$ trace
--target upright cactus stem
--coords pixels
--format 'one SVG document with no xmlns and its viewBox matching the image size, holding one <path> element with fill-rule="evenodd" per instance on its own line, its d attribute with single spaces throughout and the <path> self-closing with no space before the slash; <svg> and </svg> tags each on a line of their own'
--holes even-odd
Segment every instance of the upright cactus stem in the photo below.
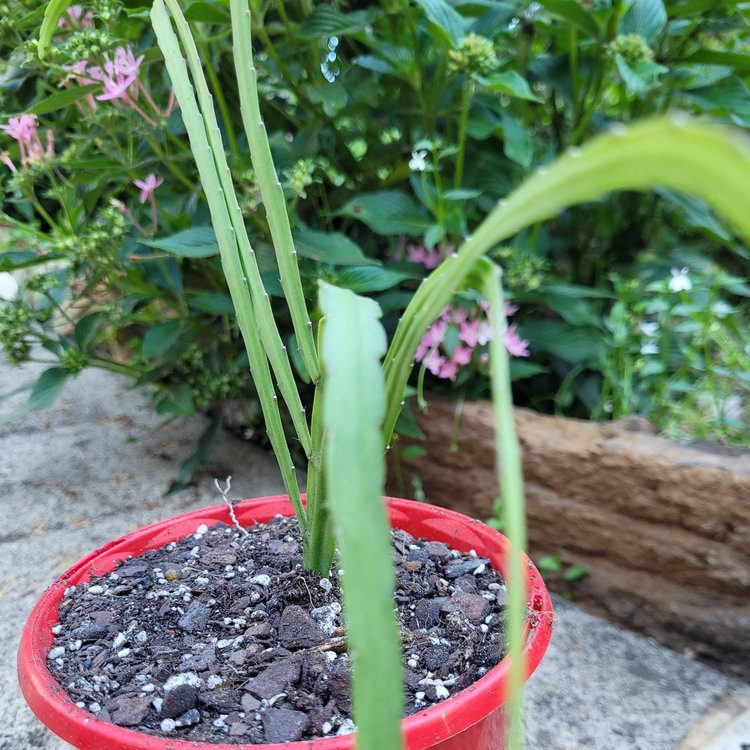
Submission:
<svg viewBox="0 0 750 750">
<path fill-rule="evenodd" d="M 281 283 L 290 312 L 302 359 L 313 383 L 318 383 L 320 373 L 317 352 L 312 334 L 307 324 L 309 316 L 304 296 L 291 229 L 282 188 L 275 169 L 265 126 L 261 115 L 257 84 L 257 74 L 252 57 L 251 14 L 246 0 L 231 0 L 230 4 L 232 20 L 233 50 L 238 81 L 241 112 L 249 146 L 252 163 L 257 177 L 262 200 L 265 207 L 281 278 Z"/>
<path fill-rule="evenodd" d="M 264 350 L 277 381 L 279 390 L 288 408 L 301 445 L 307 456 L 312 452 L 309 428 L 305 419 L 300 419 L 301 400 L 289 359 L 282 348 L 282 342 L 269 300 L 247 234 L 226 159 L 216 116 L 196 45 L 181 9 L 178 0 L 164 0 L 175 20 L 178 34 L 185 51 L 189 69 L 192 76 L 199 107 L 204 119 L 205 135 L 213 155 L 213 170 L 219 182 L 219 194 L 224 197 L 229 220 L 235 232 L 236 246 L 244 273 L 240 275 L 247 278 L 258 330 Z"/>
</svg>

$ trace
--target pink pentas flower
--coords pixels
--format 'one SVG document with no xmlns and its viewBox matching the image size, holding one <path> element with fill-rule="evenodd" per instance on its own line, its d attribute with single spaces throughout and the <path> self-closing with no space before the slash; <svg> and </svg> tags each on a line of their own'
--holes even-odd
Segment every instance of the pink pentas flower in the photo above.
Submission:
<svg viewBox="0 0 750 750">
<path fill-rule="evenodd" d="M 93 11 L 84 12 L 82 6 L 77 4 L 69 7 L 64 15 L 58 21 L 58 28 L 64 28 L 69 26 L 79 28 L 93 28 Z"/>
<path fill-rule="evenodd" d="M 407 248 L 407 261 L 424 266 L 426 269 L 431 270 L 437 267 L 443 261 L 443 254 L 437 249 L 429 249 L 421 245 L 409 245 Z"/>
<path fill-rule="evenodd" d="M 31 164 L 35 164 L 54 158 L 54 133 L 48 129 L 46 133 L 46 145 L 43 145 L 39 136 L 37 119 L 35 115 L 23 114 L 16 117 L 10 118 L 6 125 L 0 125 L 0 129 L 16 140 L 19 148 L 22 167 Z M 9 158 L 2 161 L 13 171 L 17 171 Z"/>
<path fill-rule="evenodd" d="M 480 321 L 476 320 L 466 320 L 459 323 L 459 336 L 462 341 L 470 347 L 475 348 L 479 342 Z"/>
<path fill-rule="evenodd" d="M 440 367 L 438 374 L 438 377 L 445 379 L 455 380 L 458 370 L 458 363 L 454 360 L 445 360 Z"/>
<path fill-rule="evenodd" d="M 136 58 L 131 47 L 126 48 L 119 47 L 115 50 L 114 63 L 117 73 L 129 76 L 138 76 L 145 56 L 141 55 Z"/>
<path fill-rule="evenodd" d="M 33 115 L 23 114 L 19 116 L 10 118 L 7 125 L 0 125 L 1 129 L 18 142 L 27 144 L 37 137 L 37 118 Z"/>
<path fill-rule="evenodd" d="M 422 363 L 427 370 L 437 377 L 455 381 L 460 368 L 470 365 L 476 354 L 476 361 L 483 366 L 487 364 L 489 357 L 486 346 L 492 340 L 492 326 L 489 319 L 490 304 L 481 298 L 473 309 L 462 305 L 448 306 L 442 310 L 440 316 L 423 337 L 415 353 L 415 360 Z M 529 344 L 518 333 L 514 324 L 506 329 L 505 346 L 511 356 L 520 357 L 529 357 Z M 449 350 L 446 343 L 450 329 L 458 336 L 459 342 Z M 512 316 L 519 308 L 507 302 L 504 309 L 506 316 Z"/>
<path fill-rule="evenodd" d="M 434 376 L 440 377 L 441 370 L 446 362 L 446 358 L 441 355 L 436 349 L 432 349 L 428 356 L 422 361 L 427 370 L 431 372 Z"/>
<path fill-rule="evenodd" d="M 142 204 L 153 199 L 155 191 L 163 182 L 163 179 L 157 178 L 154 173 L 150 173 L 145 180 L 134 180 L 134 184 L 140 189 L 139 202 Z"/>
<path fill-rule="evenodd" d="M 511 355 L 517 357 L 528 357 L 530 354 L 528 341 L 521 338 L 517 332 L 515 325 L 511 325 L 506 329 L 505 342 L 506 348 Z"/>
<path fill-rule="evenodd" d="M 459 344 L 456 347 L 454 351 L 453 359 L 457 364 L 462 366 L 467 365 L 470 363 L 474 349 L 473 347 L 463 346 Z"/>
<path fill-rule="evenodd" d="M 118 73 L 115 77 L 106 76 L 101 78 L 104 88 L 104 92 L 95 98 L 100 101 L 113 100 L 118 100 L 129 101 L 127 94 L 128 90 L 136 80 L 135 76 L 126 76 Z"/>
</svg>

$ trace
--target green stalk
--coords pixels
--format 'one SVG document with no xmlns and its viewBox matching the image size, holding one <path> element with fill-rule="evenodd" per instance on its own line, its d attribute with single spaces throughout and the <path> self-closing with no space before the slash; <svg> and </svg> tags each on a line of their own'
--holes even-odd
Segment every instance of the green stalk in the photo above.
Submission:
<svg viewBox="0 0 750 750">
<path fill-rule="evenodd" d="M 384 442 L 388 444 L 393 431 L 418 344 L 428 328 L 464 281 L 479 258 L 504 240 L 526 227 L 554 216 L 562 210 L 576 204 L 597 199 L 613 190 L 646 190 L 658 185 L 700 197 L 740 232 L 744 238 L 750 239 L 750 179 L 750 142 L 738 131 L 712 124 L 702 123 L 681 114 L 669 117 L 650 119 L 627 128 L 623 126 L 593 140 L 584 148 L 571 150 L 547 168 L 539 170 L 497 206 L 464 243 L 457 254 L 447 259 L 420 285 L 402 317 L 385 360 L 388 406 L 384 427 Z"/>
<path fill-rule="evenodd" d="M 223 197 L 241 260 L 242 272 L 239 278 L 245 278 L 250 291 L 262 343 L 277 382 L 278 388 L 287 406 L 298 437 L 307 457 L 311 452 L 310 436 L 305 413 L 286 350 L 276 325 L 269 297 L 264 288 L 254 251 L 250 244 L 226 159 L 212 100 L 201 64 L 196 45 L 187 22 L 176 0 L 164 0 L 174 18 L 178 36 L 187 54 L 187 61 L 193 80 L 209 146 L 209 154 L 214 164 L 214 171 L 218 178 L 217 194 Z"/>
<path fill-rule="evenodd" d="M 328 510 L 325 504 L 325 478 L 323 456 L 323 448 L 325 437 L 325 427 L 323 419 L 324 377 L 321 378 L 315 392 L 312 410 L 311 425 L 312 450 L 308 466 L 307 483 L 307 510 L 310 533 L 310 542 L 304 551 L 303 562 L 306 567 L 325 577 L 329 575 L 335 553 L 335 540 Z M 318 344 L 322 345 L 323 337 L 324 319 L 321 319 L 318 326 Z"/>
<path fill-rule="evenodd" d="M 514 424 L 509 359 L 505 344 L 506 322 L 500 268 L 487 262 L 488 271 L 485 275 L 484 295 L 490 302 L 493 337 L 490 343 L 491 385 L 494 413 L 496 466 L 510 546 L 507 567 L 508 606 L 506 620 L 510 665 L 508 681 L 509 750 L 522 750 L 524 745 L 523 722 L 523 686 L 526 674 L 526 661 L 524 652 L 527 596 L 526 576 L 521 555 L 527 544 L 521 451 Z"/>
<path fill-rule="evenodd" d="M 242 117 L 249 145 L 252 162 L 256 174 L 272 237 L 280 274 L 281 283 L 290 312 L 295 333 L 303 360 L 311 380 L 316 383 L 320 376 L 317 354 L 312 334 L 312 327 L 305 300 L 283 191 L 274 166 L 270 146 L 260 110 L 257 82 L 257 76 L 252 53 L 251 22 L 251 12 L 246 0 L 230 0 L 233 37 L 233 49 L 239 89 Z"/>
<path fill-rule="evenodd" d="M 246 346 L 253 376 L 266 423 L 269 438 L 278 461 L 285 487 L 295 508 L 304 540 L 307 533 L 306 517 L 301 501 L 295 473 L 283 429 L 277 398 L 271 377 L 268 360 L 259 336 L 252 303 L 244 278 L 244 270 L 238 246 L 237 237 L 231 222 L 225 194 L 222 189 L 205 128 L 184 62 L 181 49 L 165 7 L 163 0 L 155 0 L 151 13 L 152 21 L 159 45 L 163 52 L 168 72 L 177 97 L 206 195 L 221 254 L 223 268 L 237 316 L 237 320 Z"/>
<path fill-rule="evenodd" d="M 456 168 L 454 180 L 454 187 L 457 189 L 462 186 L 466 146 L 468 117 L 469 113 L 473 85 L 470 77 L 467 77 L 463 88 L 461 100 L 458 139 L 458 150 L 456 162 Z"/>
</svg>

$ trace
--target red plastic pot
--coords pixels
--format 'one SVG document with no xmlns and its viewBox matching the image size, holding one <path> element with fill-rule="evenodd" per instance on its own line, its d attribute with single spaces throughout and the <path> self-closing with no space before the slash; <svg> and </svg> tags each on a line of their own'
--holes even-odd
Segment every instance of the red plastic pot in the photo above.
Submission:
<svg viewBox="0 0 750 750">
<path fill-rule="evenodd" d="M 218 505 L 158 522 L 107 544 L 79 561 L 48 588 L 34 608 L 24 630 L 19 650 L 18 673 L 23 694 L 37 717 L 58 736 L 81 750 L 292 750 L 353 750 L 353 735 L 282 744 L 258 745 L 207 744 L 155 737 L 97 720 L 94 715 L 76 706 L 48 670 L 46 656 L 53 640 L 51 629 L 58 621 L 58 607 L 66 588 L 112 571 L 119 561 L 188 536 L 201 524 L 231 523 L 226 505 Z M 408 750 L 503 750 L 505 746 L 504 709 L 508 663 L 506 659 L 473 685 L 439 704 L 404 719 L 402 726 Z M 489 558 L 496 569 L 503 572 L 508 541 L 498 532 L 462 514 L 422 503 L 387 497 L 387 506 L 392 526 L 406 531 L 415 536 L 443 542 L 460 551 L 476 550 L 479 555 Z M 549 595 L 535 567 L 528 561 L 529 610 L 529 631 L 526 649 L 528 675 L 532 673 L 542 658 L 551 637 L 552 609 Z M 269 520 L 278 514 L 293 515 L 292 506 L 284 495 L 240 502 L 234 507 L 239 521 L 246 525 Z"/>
</svg>

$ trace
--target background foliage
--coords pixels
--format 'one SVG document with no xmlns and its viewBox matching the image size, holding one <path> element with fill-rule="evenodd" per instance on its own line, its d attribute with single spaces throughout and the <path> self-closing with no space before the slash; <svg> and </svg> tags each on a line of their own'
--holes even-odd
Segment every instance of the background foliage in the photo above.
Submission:
<svg viewBox="0 0 750 750">
<path fill-rule="evenodd" d="M 488 0 L 317 4 L 299 2 L 253 2 L 261 106 L 292 220 L 306 294 L 312 302 L 320 279 L 377 298 L 390 332 L 427 268 L 444 259 L 490 209 L 528 174 L 595 133 L 638 117 L 678 108 L 746 128 L 750 126 L 747 4 L 694 0 L 662 4 L 661 0 L 517 3 Z M 13 272 L 0 303 L 0 341 L 11 362 L 44 357 L 51 365 L 32 390 L 29 408 L 48 405 L 72 375 L 90 365 L 114 370 L 154 389 L 156 409 L 167 419 L 204 410 L 215 417 L 197 455 L 183 466 L 182 482 L 207 451 L 228 404 L 242 402 L 242 415 L 231 407 L 232 418 L 251 436 L 261 423 L 207 211 L 143 2 L 102 0 L 66 14 L 42 60 L 35 39 L 43 11 L 36 3 L 11 0 L 0 7 L 2 123 L 24 113 L 36 115 L 41 152 L 25 160 L 11 132 L 0 135 L 3 156 L 0 273 Z M 527 341 L 531 356 L 512 360 L 517 402 L 555 413 L 606 418 L 641 412 L 671 435 L 747 442 L 750 342 L 747 331 L 747 248 L 701 203 L 663 190 L 654 196 L 622 193 L 568 210 L 556 220 L 523 232 L 493 254 L 504 265 L 518 336 Z M 242 209 L 267 287 L 281 294 L 268 226 L 247 151 L 233 79 L 227 6 L 199 1 L 183 4 L 204 56 Z M 423 361 L 422 376 L 431 388 L 447 386 L 471 397 L 487 393 L 484 339 L 451 372 Z M 444 363 L 457 360 L 461 326 L 448 320 L 439 343 Z M 477 298 L 464 295 L 454 303 L 471 317 L 481 313 Z M 289 320 L 280 319 L 290 353 L 297 352 Z M 127 52 L 133 60 L 97 77 Z"/>
</svg>

